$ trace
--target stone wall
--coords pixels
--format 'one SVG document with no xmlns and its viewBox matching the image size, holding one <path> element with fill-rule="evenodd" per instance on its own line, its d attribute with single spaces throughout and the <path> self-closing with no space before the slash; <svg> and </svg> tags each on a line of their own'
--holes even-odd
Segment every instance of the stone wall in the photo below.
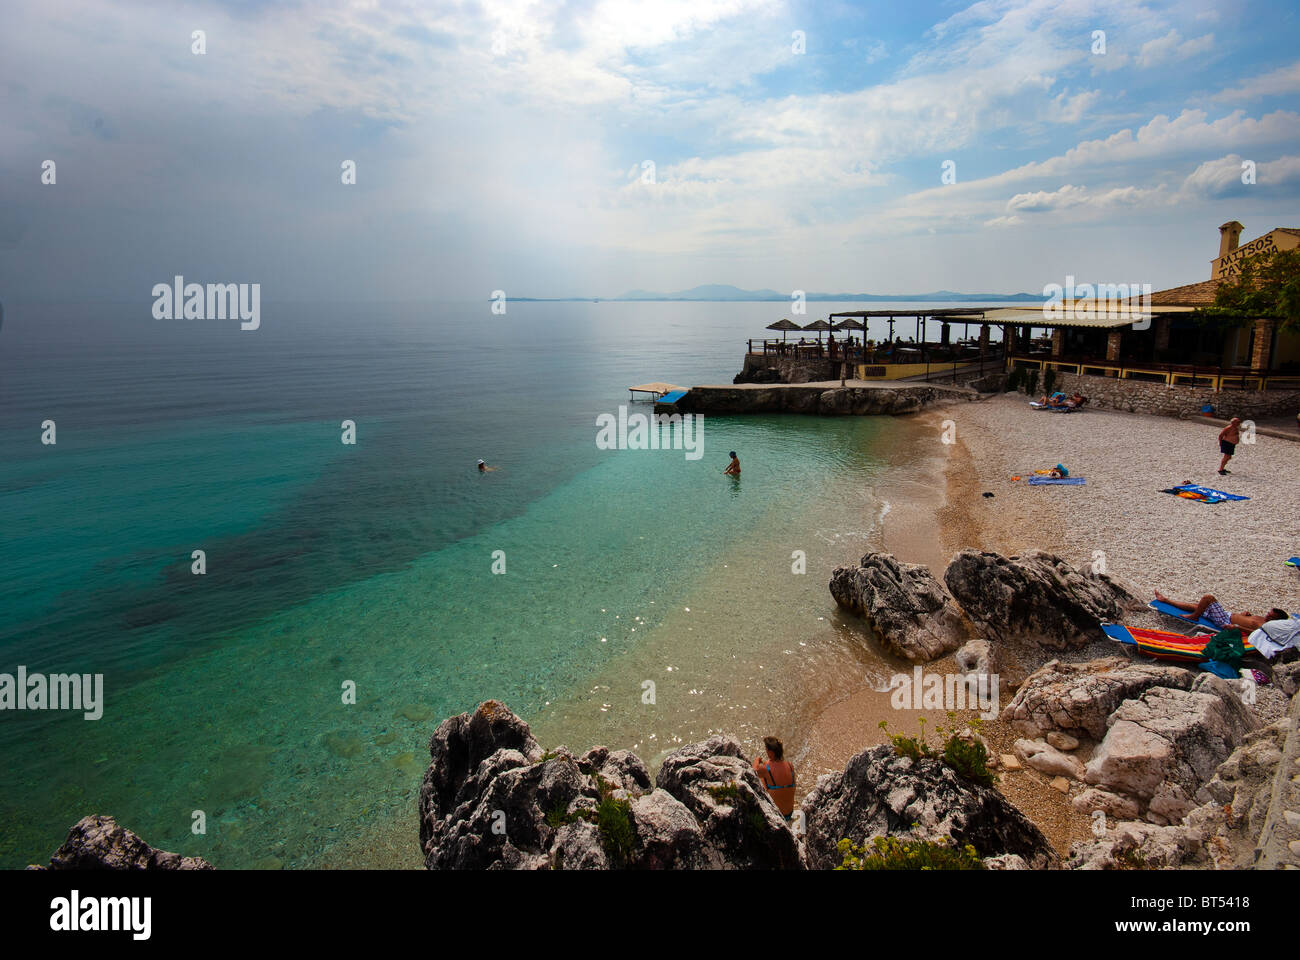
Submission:
<svg viewBox="0 0 1300 960">
<path fill-rule="evenodd" d="M 774 355 L 746 354 L 742 372 L 734 378 L 733 383 L 802 383 L 838 380 L 840 375 L 841 362 L 822 358 L 807 358 L 781 357 Z"/>
<path fill-rule="evenodd" d="M 1053 389 L 1072 393 L 1076 391 L 1088 397 L 1091 406 L 1140 413 L 1169 416 L 1201 416 L 1201 406 L 1207 402 L 1214 407 L 1214 415 L 1225 419 L 1235 416 L 1250 418 L 1295 414 L 1300 408 L 1300 390 L 1272 390 L 1264 391 L 1234 390 L 1214 391 L 1206 388 L 1065 373 L 1058 373 Z M 1043 392 L 1043 381 L 1040 373 L 1037 392 Z"/>
</svg>

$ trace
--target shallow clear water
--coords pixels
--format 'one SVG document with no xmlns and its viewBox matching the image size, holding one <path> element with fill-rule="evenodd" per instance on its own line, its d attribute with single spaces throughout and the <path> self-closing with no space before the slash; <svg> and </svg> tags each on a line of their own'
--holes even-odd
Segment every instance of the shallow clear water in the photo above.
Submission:
<svg viewBox="0 0 1300 960">
<path fill-rule="evenodd" d="M 793 417 L 706 418 L 703 459 L 690 461 L 679 451 L 598 451 L 594 418 L 626 403 L 628 383 L 726 383 L 739 365 L 743 341 L 780 315 L 780 304 L 600 304 L 511 304 L 504 318 L 479 305 L 268 305 L 256 334 L 208 322 L 155 323 L 144 307 L 8 307 L 0 348 L 0 494 L 5 520 L 0 565 L 0 670 L 104 673 L 106 704 L 102 720 L 48 712 L 0 713 L 0 745 L 8 775 L 0 786 L 0 865 L 11 868 L 47 858 L 72 822 L 89 812 L 109 812 L 156 845 L 208 857 L 221 867 L 321 864 L 337 841 L 390 823 L 412 804 L 433 725 L 494 696 L 530 720 L 545 744 L 634 746 L 649 758 L 715 728 L 750 737 L 795 721 L 818 683 L 874 682 L 878 670 L 837 623 L 825 584 L 830 568 L 872 546 L 878 530 L 886 454 L 906 439 L 906 421 Z M 730 449 L 741 452 L 741 480 L 720 475 Z M 57 421 L 57 445 L 40 444 L 40 422 Z M 340 443 L 341 420 L 357 422 L 357 444 Z M 206 550 L 207 574 L 191 574 L 191 550 Z M 207 815 L 207 834 L 190 832 L 196 810 Z M 792 573 L 793 551 L 806 553 L 807 573 Z M 492 573 L 494 551 L 504 551 L 506 573 Z M 499 468 L 483 476 L 473 466 L 480 456 Z M 655 682 L 656 703 L 644 703 L 645 681 Z M 342 702 L 347 683 L 355 684 L 356 704 Z"/>
</svg>

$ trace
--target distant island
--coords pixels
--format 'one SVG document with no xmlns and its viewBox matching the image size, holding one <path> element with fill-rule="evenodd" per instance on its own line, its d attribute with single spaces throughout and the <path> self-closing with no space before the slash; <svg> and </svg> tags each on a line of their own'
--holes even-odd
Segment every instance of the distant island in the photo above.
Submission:
<svg viewBox="0 0 1300 960">
<path fill-rule="evenodd" d="M 511 302 L 599 302 L 603 300 L 618 301 L 693 301 L 716 302 L 791 302 L 791 296 L 771 289 L 747 290 L 724 284 L 707 284 L 680 291 L 663 293 L 641 290 L 632 290 L 615 297 L 556 297 L 552 298 L 508 297 Z M 834 293 L 808 292 L 804 299 L 809 302 L 840 302 L 933 301 L 966 302 L 970 301 L 1029 302 L 1043 302 L 1044 296 L 1027 293 L 1005 294 L 983 293 L 962 293 L 944 290 L 918 294 L 898 294 Z"/>
</svg>

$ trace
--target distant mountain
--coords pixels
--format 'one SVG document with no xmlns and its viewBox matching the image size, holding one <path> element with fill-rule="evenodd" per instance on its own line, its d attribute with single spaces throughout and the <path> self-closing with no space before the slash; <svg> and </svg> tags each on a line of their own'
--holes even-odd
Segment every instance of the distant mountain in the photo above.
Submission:
<svg viewBox="0 0 1300 960">
<path fill-rule="evenodd" d="M 791 296 L 768 289 L 746 290 L 729 285 L 709 284 L 671 293 L 660 293 L 641 290 L 629 291 L 613 299 L 620 301 L 743 301 L 790 302 Z M 945 290 L 919 294 L 893 294 L 889 295 L 854 293 L 825 293 L 811 292 L 806 295 L 806 301 L 813 302 L 953 301 L 957 302 L 986 301 L 1043 302 L 1043 296 L 1026 293 L 1008 294 L 984 293 L 962 293 Z"/>
</svg>

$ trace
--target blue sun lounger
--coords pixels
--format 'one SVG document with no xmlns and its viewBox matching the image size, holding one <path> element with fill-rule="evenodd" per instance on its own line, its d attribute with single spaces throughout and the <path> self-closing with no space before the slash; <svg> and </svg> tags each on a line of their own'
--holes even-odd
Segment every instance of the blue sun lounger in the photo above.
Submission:
<svg viewBox="0 0 1300 960">
<path fill-rule="evenodd" d="M 1203 616 L 1195 621 L 1188 616 L 1188 612 L 1162 601 L 1153 600 L 1147 605 L 1152 609 L 1162 614 L 1179 620 L 1186 624 L 1191 624 L 1217 632 L 1219 628 Z"/>
</svg>

